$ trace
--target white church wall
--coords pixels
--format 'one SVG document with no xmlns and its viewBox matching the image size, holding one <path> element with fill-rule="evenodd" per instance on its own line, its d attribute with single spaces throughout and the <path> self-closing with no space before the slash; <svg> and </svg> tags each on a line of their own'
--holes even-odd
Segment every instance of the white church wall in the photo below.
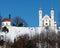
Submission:
<svg viewBox="0 0 60 48">
<path fill-rule="evenodd" d="M 51 8 L 51 19 L 55 20 L 54 19 L 54 8 Z"/>
<path fill-rule="evenodd" d="M 2 26 L 10 26 L 11 24 L 11 22 L 7 21 L 3 22 L 2 21 Z"/>
</svg>

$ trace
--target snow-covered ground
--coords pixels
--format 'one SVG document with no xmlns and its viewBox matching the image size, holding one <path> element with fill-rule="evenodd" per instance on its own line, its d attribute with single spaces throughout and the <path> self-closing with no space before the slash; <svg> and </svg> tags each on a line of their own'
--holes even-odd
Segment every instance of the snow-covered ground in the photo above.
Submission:
<svg viewBox="0 0 60 48">
<path fill-rule="evenodd" d="M 39 34 L 41 32 L 38 30 L 41 30 L 37 27 L 18 27 L 12 26 L 8 26 L 6 27 L 10 30 L 9 31 L 8 33 L 0 32 L 0 35 L 3 35 L 4 37 L 4 39 L 9 40 L 12 42 L 14 42 L 14 39 L 22 35 L 26 35 L 25 34 L 29 35 L 29 37 L 33 37 L 35 34 Z"/>
<path fill-rule="evenodd" d="M 42 33 L 41 32 L 41 27 L 19 27 L 11 26 L 7 26 L 7 27 L 9 31 L 8 33 L 0 32 L 0 36 L 2 36 L 3 34 L 4 38 L 3 36 L 4 40 L 8 41 L 6 40 L 8 40 L 12 42 L 14 42 L 14 39 L 22 35 L 26 35 L 25 34 L 29 35 L 29 37 L 33 37 L 34 35 Z M 44 30 L 44 32 L 45 32 L 45 31 Z"/>
</svg>

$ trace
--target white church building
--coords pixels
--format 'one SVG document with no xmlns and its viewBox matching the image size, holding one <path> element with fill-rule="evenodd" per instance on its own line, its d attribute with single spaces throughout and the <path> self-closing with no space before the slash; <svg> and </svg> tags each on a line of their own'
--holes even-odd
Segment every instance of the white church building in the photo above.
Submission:
<svg viewBox="0 0 60 48">
<path fill-rule="evenodd" d="M 41 30 L 44 28 L 48 27 L 55 30 L 57 33 L 57 25 L 55 20 L 54 22 L 54 8 L 51 8 L 50 15 L 49 17 L 48 14 L 45 14 L 45 16 L 42 16 L 42 9 L 40 7 L 39 14 L 39 27 L 42 27 Z"/>
</svg>

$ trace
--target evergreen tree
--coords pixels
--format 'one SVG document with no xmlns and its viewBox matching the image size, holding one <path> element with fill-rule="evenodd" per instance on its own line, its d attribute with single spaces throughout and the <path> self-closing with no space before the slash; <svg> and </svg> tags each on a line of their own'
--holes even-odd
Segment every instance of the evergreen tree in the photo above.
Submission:
<svg viewBox="0 0 60 48">
<path fill-rule="evenodd" d="M 2 28 L 3 33 L 4 32 L 9 32 L 8 28 L 5 26 Z"/>
</svg>

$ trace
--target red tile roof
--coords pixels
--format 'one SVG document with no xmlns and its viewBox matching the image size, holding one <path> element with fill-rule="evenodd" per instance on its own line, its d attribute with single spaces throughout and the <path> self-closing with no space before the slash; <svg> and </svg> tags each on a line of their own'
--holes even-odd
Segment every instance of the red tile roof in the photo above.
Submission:
<svg viewBox="0 0 60 48">
<path fill-rule="evenodd" d="M 3 21 L 10 21 L 10 18 L 4 18 Z"/>
</svg>

